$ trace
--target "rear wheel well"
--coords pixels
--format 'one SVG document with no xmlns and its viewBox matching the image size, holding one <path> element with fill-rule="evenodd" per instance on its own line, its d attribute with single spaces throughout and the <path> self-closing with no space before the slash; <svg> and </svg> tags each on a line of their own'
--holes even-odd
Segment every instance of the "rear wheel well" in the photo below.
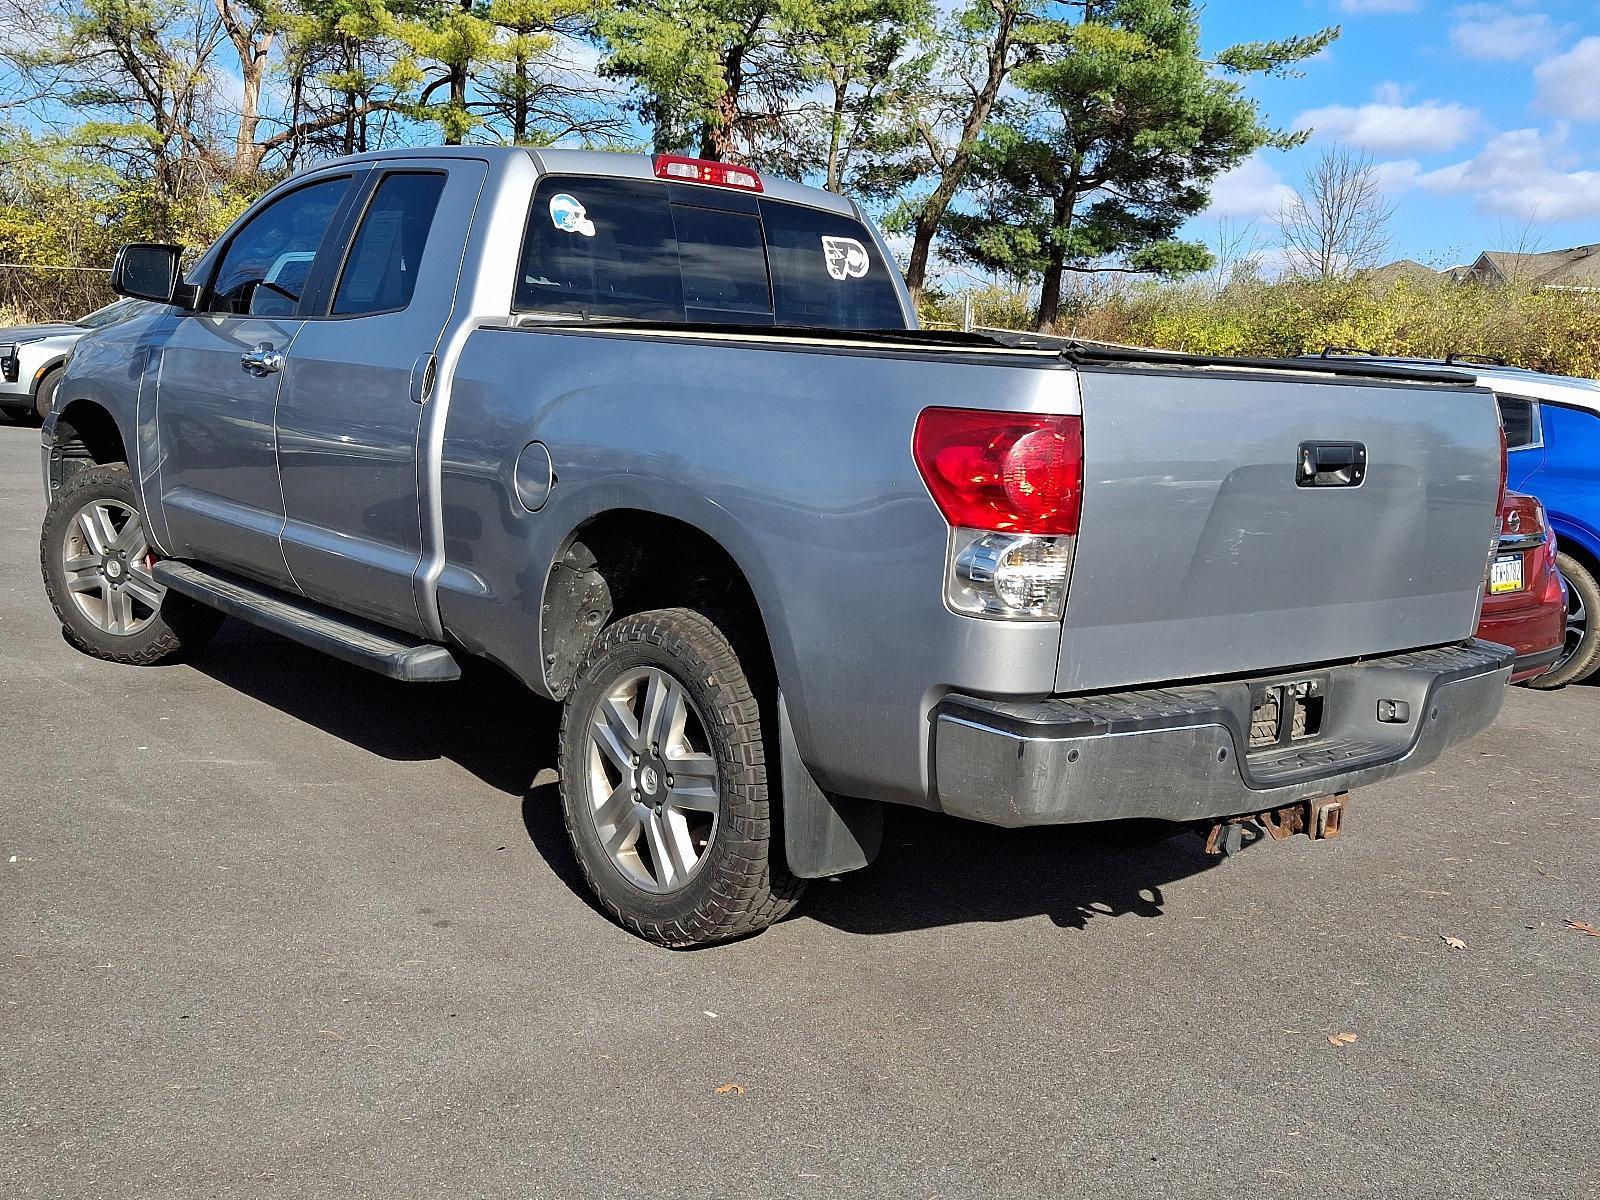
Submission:
<svg viewBox="0 0 1600 1200">
<path fill-rule="evenodd" d="M 617 510 L 596 516 L 574 531 L 547 580 L 541 617 L 545 681 L 555 698 L 564 698 L 598 634 L 615 618 L 660 608 L 685 607 L 713 616 L 739 652 L 752 682 L 773 687 L 775 674 L 762 617 L 749 582 L 731 555 L 713 538 L 686 522 L 639 510 Z"/>
<path fill-rule="evenodd" d="M 1568 555 L 1577 560 L 1587 568 L 1591 574 L 1600 580 L 1600 559 L 1587 546 L 1572 539 L 1563 539 L 1557 534 L 1557 551 Z"/>
<path fill-rule="evenodd" d="M 114 419 L 106 409 L 92 401 L 78 400 L 68 405 L 60 414 L 55 425 L 51 457 L 51 493 L 77 472 L 92 467 L 128 462 L 128 457 L 121 433 Z"/>
</svg>

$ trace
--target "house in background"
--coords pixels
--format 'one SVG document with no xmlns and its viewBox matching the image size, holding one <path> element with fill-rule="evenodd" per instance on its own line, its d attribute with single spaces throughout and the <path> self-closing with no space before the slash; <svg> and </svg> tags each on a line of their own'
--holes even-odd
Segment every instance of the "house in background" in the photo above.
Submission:
<svg viewBox="0 0 1600 1200">
<path fill-rule="evenodd" d="M 1484 252 L 1468 267 L 1465 280 L 1486 285 L 1515 283 L 1532 285 L 1541 289 L 1590 291 L 1600 289 L 1600 243 L 1554 251 L 1537 253 Z"/>
<path fill-rule="evenodd" d="M 1367 276 L 1376 283 L 1390 287 L 1402 280 L 1416 283 L 1437 282 L 1442 278 L 1488 286 L 1516 284 L 1551 290 L 1600 291 L 1600 243 L 1541 253 L 1520 253 L 1500 251 L 1485 251 L 1469 264 L 1437 271 L 1409 259 L 1400 260 L 1372 270 Z"/>
<path fill-rule="evenodd" d="M 1385 288 L 1391 288 L 1402 281 L 1419 284 L 1433 284 L 1449 273 L 1437 271 L 1421 263 L 1408 259 L 1402 259 L 1365 272 L 1365 276 L 1372 284 Z"/>
</svg>

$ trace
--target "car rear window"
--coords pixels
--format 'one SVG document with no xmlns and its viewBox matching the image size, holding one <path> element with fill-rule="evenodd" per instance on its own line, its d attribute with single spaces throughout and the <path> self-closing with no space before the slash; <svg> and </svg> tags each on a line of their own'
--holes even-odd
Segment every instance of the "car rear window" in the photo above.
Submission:
<svg viewBox="0 0 1600 1200">
<path fill-rule="evenodd" d="M 851 218 L 780 201 L 714 192 L 698 205 L 695 188 L 643 180 L 552 176 L 540 181 L 531 205 L 514 299 L 519 311 L 571 312 L 670 321 L 712 321 L 851 329 L 904 329 L 905 322 L 890 270 L 864 226 Z"/>
<path fill-rule="evenodd" d="M 1499 395 L 1498 400 L 1505 432 L 1508 451 L 1526 448 L 1539 444 L 1540 439 L 1536 408 L 1529 399 Z"/>
</svg>

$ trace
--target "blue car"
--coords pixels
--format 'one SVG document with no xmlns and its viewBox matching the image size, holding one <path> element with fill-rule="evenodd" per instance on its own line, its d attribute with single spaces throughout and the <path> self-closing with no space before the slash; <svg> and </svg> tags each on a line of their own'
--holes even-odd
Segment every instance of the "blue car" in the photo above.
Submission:
<svg viewBox="0 0 1600 1200">
<path fill-rule="evenodd" d="M 1568 610 L 1565 646 L 1554 667 L 1530 686 L 1549 689 L 1581 681 L 1600 670 L 1600 381 L 1540 373 L 1473 356 L 1456 355 L 1442 361 L 1353 355 L 1367 360 L 1436 371 L 1442 366 L 1472 376 L 1497 396 L 1506 433 L 1509 489 L 1538 497 L 1545 507 L 1558 541 L 1558 566 L 1567 590 Z"/>
</svg>

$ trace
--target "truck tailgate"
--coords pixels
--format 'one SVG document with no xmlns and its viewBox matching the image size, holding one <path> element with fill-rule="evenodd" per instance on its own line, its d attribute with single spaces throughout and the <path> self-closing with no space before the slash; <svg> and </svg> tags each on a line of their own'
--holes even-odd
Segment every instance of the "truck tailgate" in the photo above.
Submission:
<svg viewBox="0 0 1600 1200">
<path fill-rule="evenodd" d="M 1472 635 L 1496 520 L 1500 474 L 1498 417 L 1492 396 L 1470 388 L 1226 371 L 1085 370 L 1081 376 L 1085 455 L 1083 507 L 1057 669 L 1057 690 L 1067 692 L 1289 668 L 1444 643 Z M 1300 486 L 1297 477 L 1304 443 L 1359 443 L 1365 448 L 1365 477 L 1356 486 Z"/>
</svg>

